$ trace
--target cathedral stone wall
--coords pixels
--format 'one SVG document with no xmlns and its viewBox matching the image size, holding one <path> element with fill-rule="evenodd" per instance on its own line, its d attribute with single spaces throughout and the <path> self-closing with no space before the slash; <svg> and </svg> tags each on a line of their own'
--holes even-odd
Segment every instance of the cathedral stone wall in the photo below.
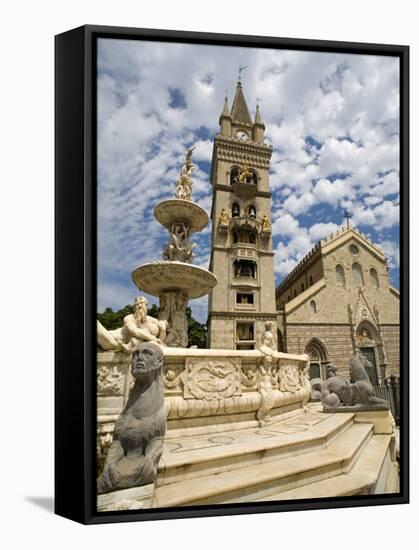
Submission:
<svg viewBox="0 0 419 550">
<path fill-rule="evenodd" d="M 319 345 L 323 347 L 326 355 L 326 359 L 335 365 L 338 369 L 338 374 L 347 377 L 349 374 L 349 360 L 354 352 L 352 336 L 352 329 L 350 325 L 328 324 L 321 325 L 307 324 L 302 324 L 294 325 L 287 325 L 286 331 L 287 353 L 305 353 L 311 342 L 315 341 Z"/>
<path fill-rule="evenodd" d="M 386 371 L 386 376 L 394 375 L 395 376 L 400 376 L 400 332 L 399 325 L 384 325 L 381 327 L 381 331 L 387 358 L 388 365 Z"/>
<path fill-rule="evenodd" d="M 301 273 L 296 275 L 296 277 L 291 279 L 289 283 L 284 286 L 277 294 L 277 304 L 278 308 L 282 308 L 282 304 L 285 305 L 292 300 L 292 299 L 308 289 L 314 284 L 323 278 L 323 265 L 320 257 L 309 263 L 305 269 Z"/>
</svg>

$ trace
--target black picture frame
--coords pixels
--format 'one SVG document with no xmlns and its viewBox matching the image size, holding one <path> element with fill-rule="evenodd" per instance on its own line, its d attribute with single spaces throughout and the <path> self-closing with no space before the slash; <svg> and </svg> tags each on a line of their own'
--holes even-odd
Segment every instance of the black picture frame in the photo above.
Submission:
<svg viewBox="0 0 419 550">
<path fill-rule="evenodd" d="M 55 153 L 56 157 L 55 176 L 55 292 L 55 513 L 70 519 L 88 524 L 287 511 L 409 503 L 409 189 L 409 46 L 265 37 L 86 25 L 58 35 L 55 39 Z M 394 56 L 400 58 L 400 219 L 400 251 L 401 255 L 400 302 L 401 336 L 400 345 L 401 383 L 400 440 L 401 444 L 400 493 L 396 494 L 304 500 L 254 504 L 222 505 L 96 513 L 95 443 L 96 439 L 96 201 L 96 40 L 103 37 L 139 40 L 249 47 L 355 53 Z"/>
</svg>

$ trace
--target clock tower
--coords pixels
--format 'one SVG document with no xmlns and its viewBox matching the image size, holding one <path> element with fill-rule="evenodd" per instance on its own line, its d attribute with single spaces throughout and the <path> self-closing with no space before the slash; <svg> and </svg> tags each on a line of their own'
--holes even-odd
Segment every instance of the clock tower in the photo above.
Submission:
<svg viewBox="0 0 419 550">
<path fill-rule="evenodd" d="M 211 180 L 213 191 L 212 213 L 212 243 L 210 269 L 217 277 L 218 283 L 209 296 L 209 310 L 208 325 L 209 347 L 223 349 L 256 349 L 260 344 L 267 320 L 273 323 L 272 332 L 276 335 L 276 318 L 274 272 L 271 224 L 271 195 L 269 187 L 269 167 L 273 148 L 264 142 L 265 127 L 258 106 L 253 120 L 247 106 L 240 79 L 239 79 L 231 110 L 226 96 L 219 122 L 221 131 L 215 136 L 211 170 Z"/>
</svg>

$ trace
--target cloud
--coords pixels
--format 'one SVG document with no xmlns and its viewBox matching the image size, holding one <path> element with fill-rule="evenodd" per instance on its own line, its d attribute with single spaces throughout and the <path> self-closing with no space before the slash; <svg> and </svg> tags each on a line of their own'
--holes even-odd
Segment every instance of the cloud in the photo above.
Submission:
<svg viewBox="0 0 419 550">
<path fill-rule="evenodd" d="M 328 179 L 322 178 L 316 182 L 313 192 L 314 197 L 318 202 L 322 202 L 334 205 L 338 204 L 340 200 L 346 197 L 353 197 L 354 195 L 352 187 L 352 181 L 350 178 L 342 179 L 337 179 L 332 182 Z"/>
<path fill-rule="evenodd" d="M 378 243 L 378 245 L 384 252 L 388 260 L 390 268 L 398 268 L 400 263 L 400 254 L 399 247 L 393 242 L 395 241 L 385 240 Z"/>
<path fill-rule="evenodd" d="M 155 202 L 174 196 L 175 185 L 186 149 L 195 144 L 194 159 L 199 166 L 194 173 L 194 199 L 210 213 L 212 192 L 209 176 L 212 148 L 226 89 L 231 104 L 236 84 L 232 75 L 232 67 L 248 65 L 243 77 L 243 86 L 250 110 L 254 113 L 256 98 L 260 98 L 261 113 L 266 125 L 266 139 L 273 147 L 270 175 L 275 262 L 277 277 L 286 275 L 319 239 L 335 230 L 342 222 L 344 207 L 352 214 L 352 222 L 377 241 L 392 242 L 396 251 L 399 241 L 382 237 L 384 231 L 399 224 L 399 70 L 397 57 L 376 56 L 228 47 L 215 46 L 106 39 L 99 39 L 98 55 L 98 259 L 100 304 L 116 307 L 124 305 L 132 289 L 130 274 L 133 266 L 160 258 L 168 234 L 153 218 Z M 197 264 L 208 267 L 211 231 L 209 226 L 201 235 L 195 235 Z M 204 300 L 190 303 L 204 321 Z"/>
</svg>

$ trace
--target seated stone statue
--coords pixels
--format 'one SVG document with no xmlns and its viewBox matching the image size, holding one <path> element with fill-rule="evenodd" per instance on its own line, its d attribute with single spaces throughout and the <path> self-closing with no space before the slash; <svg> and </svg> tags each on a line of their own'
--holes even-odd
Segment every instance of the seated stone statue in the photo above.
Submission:
<svg viewBox="0 0 419 550">
<path fill-rule="evenodd" d="M 97 321 L 97 343 L 100 348 L 105 351 L 121 351 L 130 353 L 136 349 L 141 342 L 148 341 L 162 345 L 166 337 L 167 322 L 158 320 L 147 315 L 147 300 L 143 297 L 135 298 L 133 314 L 125 316 L 123 326 L 114 330 L 106 330 L 100 322 L 101 321 Z"/>
<path fill-rule="evenodd" d="M 323 382 L 321 390 L 321 399 L 324 410 L 331 409 L 338 409 L 347 406 L 360 410 L 389 410 L 389 403 L 385 400 L 376 397 L 374 390 L 367 373 L 367 368 L 371 368 L 371 364 L 365 356 L 361 353 L 357 351 L 352 357 L 350 361 L 350 377 L 353 382 L 340 377 L 334 376 Z"/>
<path fill-rule="evenodd" d="M 107 455 L 102 473 L 97 482 L 97 493 L 100 494 L 116 490 L 141 486 L 154 482 L 157 472 L 157 468 L 163 449 L 163 438 L 166 427 L 166 413 L 164 405 L 164 386 L 162 373 L 164 358 L 161 348 L 150 342 L 140 344 L 139 350 L 134 352 L 132 364 L 132 374 L 135 380 L 135 384 L 125 407 L 116 422 L 112 442 Z"/>
<path fill-rule="evenodd" d="M 276 346 L 275 337 L 273 331 L 273 326 L 274 326 L 272 321 L 265 321 L 265 329 L 262 335 L 262 340 L 261 345 L 259 349 L 265 355 L 273 356 L 276 350 Z"/>
</svg>

